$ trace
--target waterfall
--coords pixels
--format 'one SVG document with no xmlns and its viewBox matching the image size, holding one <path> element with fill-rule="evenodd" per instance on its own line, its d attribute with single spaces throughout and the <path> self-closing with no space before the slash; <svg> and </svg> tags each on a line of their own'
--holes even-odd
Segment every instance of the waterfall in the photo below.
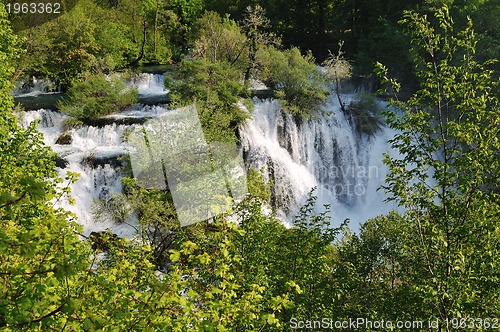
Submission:
<svg viewBox="0 0 500 332">
<path fill-rule="evenodd" d="M 250 120 L 240 127 L 241 153 L 248 168 L 264 169 L 265 180 L 272 180 L 272 203 L 277 209 L 278 214 L 285 222 L 289 221 L 312 188 L 316 187 L 317 202 L 320 207 L 324 204 L 331 204 L 332 222 L 336 226 L 347 217 L 351 220 L 350 228 L 357 229 L 360 223 L 379 214 L 387 212 L 396 206 L 383 202 L 385 194 L 377 190 L 384 181 L 387 169 L 382 160 L 382 153 L 392 153 L 386 141 L 394 136 L 394 132 L 384 127 L 372 137 L 357 131 L 352 118 L 341 112 L 337 99 L 332 97 L 323 111 L 308 120 L 297 121 L 291 114 L 283 111 L 279 101 L 254 99 L 255 109 Z M 39 129 L 44 135 L 45 143 L 53 148 L 59 155 L 58 170 L 63 179 L 67 171 L 77 172 L 81 177 L 71 187 L 76 204 L 72 206 L 67 202 L 58 203 L 63 207 L 75 213 L 87 234 L 109 228 L 120 236 L 133 236 L 134 229 L 125 225 L 115 225 L 111 222 L 96 223 L 92 212 L 95 200 L 105 200 L 122 191 L 121 179 L 123 175 L 116 161 L 121 156 L 128 153 L 129 149 L 123 142 L 124 135 L 140 125 L 138 119 L 149 119 L 161 116 L 169 111 L 162 105 L 147 106 L 139 104 L 123 112 L 107 116 L 99 126 L 84 125 L 77 128 L 65 129 L 66 116 L 54 111 L 43 109 L 23 113 L 19 123 L 25 126 L 35 120 L 40 120 Z M 164 94 L 163 75 L 153 74 L 140 74 L 133 84 L 145 95 Z M 347 104 L 351 95 L 345 95 Z"/>
<path fill-rule="evenodd" d="M 377 190 L 384 181 L 387 169 L 382 160 L 382 153 L 393 153 L 386 142 L 395 134 L 387 128 L 383 128 L 374 137 L 357 132 L 348 116 L 343 114 L 336 100 L 332 98 L 321 113 L 311 119 L 297 122 L 291 114 L 282 111 L 280 104 L 276 100 L 255 101 L 255 109 L 252 120 L 241 128 L 240 135 L 243 154 L 248 166 L 263 170 L 267 180 L 272 179 L 273 203 L 278 209 L 278 215 L 287 220 L 295 213 L 311 189 L 315 187 L 318 205 L 331 204 L 333 223 L 337 225 L 346 218 L 351 219 L 351 228 L 357 229 L 360 223 L 379 214 L 387 212 L 395 206 L 383 202 L 385 198 L 384 193 Z"/>
<path fill-rule="evenodd" d="M 17 97 L 21 97 L 36 96 L 43 94 L 47 94 L 54 91 L 54 84 L 46 79 L 33 77 L 31 80 L 21 81 L 17 82 L 15 88 L 13 92 L 13 96 Z"/>
<path fill-rule="evenodd" d="M 169 91 L 166 90 L 164 84 L 165 78 L 165 74 L 159 74 L 139 73 L 133 80 L 131 84 L 137 88 L 140 95 L 146 95 L 144 96 L 153 95 L 159 95 L 164 94 Z"/>
<path fill-rule="evenodd" d="M 109 163 L 110 159 L 116 158 L 128 152 L 122 142 L 123 135 L 129 126 L 112 124 L 101 127 L 89 126 L 83 126 L 64 131 L 64 122 L 68 117 L 52 110 L 41 109 L 36 111 L 24 112 L 20 120 L 21 125 L 26 126 L 34 120 L 39 120 L 38 128 L 44 135 L 44 142 L 51 147 L 64 161 L 64 165 L 59 165 L 58 170 L 60 177 L 64 179 L 67 171 L 79 173 L 81 177 L 71 186 L 71 195 L 77 204 L 72 205 L 66 200 L 61 200 L 56 205 L 74 213 L 77 217 L 79 223 L 83 225 L 85 236 L 94 231 L 99 231 L 110 228 L 116 235 L 130 237 L 134 235 L 134 229 L 125 225 L 115 225 L 111 222 L 96 223 L 93 217 L 94 204 L 96 200 L 108 200 L 112 195 L 122 192 L 121 171 Z M 71 144 L 63 144 L 57 141 L 63 134 L 71 136 Z M 65 186 L 69 183 L 65 182 L 61 186 Z"/>
</svg>

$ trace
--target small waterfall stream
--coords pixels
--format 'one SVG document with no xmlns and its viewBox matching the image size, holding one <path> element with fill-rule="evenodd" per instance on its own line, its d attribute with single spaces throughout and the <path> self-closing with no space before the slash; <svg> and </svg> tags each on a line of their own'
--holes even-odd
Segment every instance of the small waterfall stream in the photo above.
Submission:
<svg viewBox="0 0 500 332">
<path fill-rule="evenodd" d="M 102 127 L 85 126 L 65 132 L 71 135 L 71 144 L 58 144 L 58 139 L 64 132 L 64 121 L 67 117 L 55 111 L 41 109 L 41 110 L 25 112 L 20 122 L 25 125 L 35 120 L 40 120 L 39 129 L 44 135 L 44 140 L 65 162 L 64 166 L 58 168 L 60 177 L 64 179 L 67 171 L 79 173 L 80 177 L 71 187 L 71 195 L 75 200 L 75 205 L 70 205 L 68 201 L 62 200 L 58 205 L 74 213 L 84 228 L 84 234 L 88 235 L 92 231 L 110 229 L 120 236 L 133 236 L 133 229 L 124 225 L 114 225 L 110 223 L 95 223 L 92 214 L 94 201 L 98 199 L 106 199 L 112 194 L 121 192 L 122 188 L 121 181 L 121 173 L 110 164 L 98 164 L 89 162 L 93 160 L 115 158 L 127 152 L 122 143 L 122 137 L 127 126 L 113 124 Z M 67 185 L 66 181 L 63 185 Z"/>
<path fill-rule="evenodd" d="M 165 89 L 164 83 L 165 79 L 165 74 L 156 74 L 142 73 L 137 75 L 137 77 L 133 80 L 132 84 L 137 87 L 139 94 L 144 95 L 159 95 L 169 91 Z"/>
<path fill-rule="evenodd" d="M 55 93 L 59 92 L 56 90 L 54 84 L 49 81 L 45 79 L 39 79 L 32 77 L 33 78 L 26 79 L 17 83 L 13 93 L 14 96 L 19 97 L 36 96 L 44 94 Z"/>
<path fill-rule="evenodd" d="M 310 120 L 298 122 L 289 114 L 282 111 L 277 101 L 254 99 L 255 109 L 252 119 L 240 128 L 241 152 L 248 168 L 253 167 L 265 170 L 265 177 L 273 181 L 273 202 L 283 220 L 289 220 L 312 188 L 317 187 L 318 205 L 331 204 L 333 224 L 338 224 L 346 218 L 351 219 L 351 228 L 356 229 L 360 223 L 379 214 L 387 212 L 395 206 L 383 203 L 384 193 L 376 190 L 383 183 L 387 169 L 382 162 L 382 153 L 391 153 L 386 141 L 395 134 L 385 127 L 375 135 L 370 137 L 356 132 L 348 118 L 342 113 L 335 97 L 331 99 L 324 112 Z M 72 185 L 72 195 L 77 203 L 73 207 L 65 201 L 62 206 L 75 213 L 84 228 L 84 234 L 109 228 L 119 236 L 134 236 L 133 228 L 124 224 L 95 223 L 92 213 L 94 201 L 98 199 L 105 200 L 122 190 L 120 169 L 111 161 L 129 152 L 123 141 L 124 133 L 140 125 L 133 121 L 128 124 L 122 120 L 153 118 L 169 111 L 162 105 L 149 106 L 137 105 L 125 112 L 106 117 L 106 125 L 94 126 L 83 126 L 66 131 L 71 137 L 70 141 L 63 142 L 59 139 L 63 133 L 66 116 L 54 111 L 43 109 L 25 112 L 20 122 L 25 125 L 35 120 L 40 120 L 39 129 L 44 135 L 46 144 L 51 146 L 67 164 L 58 168 L 63 179 L 67 171 L 81 173 L 80 179 Z M 142 74 L 132 83 L 144 95 L 155 95 L 164 94 L 163 75 L 153 74 Z"/>
</svg>

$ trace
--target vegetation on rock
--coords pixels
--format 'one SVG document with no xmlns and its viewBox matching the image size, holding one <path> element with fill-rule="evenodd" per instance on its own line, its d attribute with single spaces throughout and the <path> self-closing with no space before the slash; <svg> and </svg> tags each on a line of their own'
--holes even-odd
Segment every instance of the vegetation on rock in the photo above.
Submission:
<svg viewBox="0 0 500 332">
<path fill-rule="evenodd" d="M 57 103 L 61 112 L 69 115 L 73 118 L 83 122 L 123 110 L 130 106 L 137 101 L 138 93 L 136 88 L 128 88 L 120 78 L 116 77 L 109 78 L 102 75 L 95 75 L 82 82 L 77 82 L 68 90 L 67 98 Z"/>
</svg>

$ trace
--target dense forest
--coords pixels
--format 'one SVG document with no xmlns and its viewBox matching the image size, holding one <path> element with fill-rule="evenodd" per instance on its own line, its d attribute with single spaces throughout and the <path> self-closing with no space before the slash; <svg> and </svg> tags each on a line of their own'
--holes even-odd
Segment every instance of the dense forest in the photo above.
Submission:
<svg viewBox="0 0 500 332">
<path fill-rule="evenodd" d="M 286 1 L 282 0 L 69 0 L 60 2 L 60 14 L 47 1 L 38 7 L 24 6 L 4 0 L 0 5 L 0 331 L 250 331 L 331 330 L 335 329 L 448 331 L 463 330 L 498 330 L 500 321 L 500 119 L 498 62 L 494 59 L 500 53 L 500 1 L 492 0 L 359 1 L 355 0 Z M 332 227 L 330 206 L 319 207 L 313 190 L 288 227 L 273 213 L 271 185 L 259 169 L 247 170 L 248 194 L 242 201 L 230 202 L 231 210 L 186 227 L 179 224 L 170 190 L 143 188 L 130 172 L 122 179 L 124 190 L 106 207 L 119 222 L 128 208 L 138 217 L 137 238 L 127 240 L 109 232 L 86 237 L 75 215 L 57 206 L 60 200 L 72 200 L 70 186 L 80 175 L 69 171 L 62 180 L 56 168 L 57 155 L 44 141 L 36 122 L 22 127 L 18 117 L 23 111 L 12 96 L 15 84 L 25 78 L 43 78 L 52 85 L 49 90 L 65 93 L 57 103 L 58 112 L 67 115 L 66 128 L 75 128 L 137 104 L 138 92 L 122 82 L 151 66 L 162 66 L 172 109 L 194 104 L 207 142 L 239 143 L 238 128 L 250 118 L 256 82 L 264 84 L 268 91 L 297 122 L 314 121 L 330 94 L 336 95 L 341 111 L 355 118 L 362 133 L 370 136 L 383 125 L 393 129 L 397 134 L 388 142 L 399 154 L 381 156 L 390 171 L 381 190 L 402 209 L 364 221 L 357 232 L 351 230 L 347 219 L 340 227 Z M 372 83 L 389 106 L 376 117 L 343 103 L 341 88 L 346 81 Z M 185 165 L 185 173 L 193 173 L 193 166 Z"/>
</svg>

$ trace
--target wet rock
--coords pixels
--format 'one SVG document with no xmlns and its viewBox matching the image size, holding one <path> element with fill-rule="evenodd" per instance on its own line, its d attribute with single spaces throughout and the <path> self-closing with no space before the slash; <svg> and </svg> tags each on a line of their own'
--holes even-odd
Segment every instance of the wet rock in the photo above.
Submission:
<svg viewBox="0 0 500 332">
<path fill-rule="evenodd" d="M 61 134 L 58 138 L 55 143 L 61 145 L 68 145 L 72 144 L 72 137 L 70 133 L 66 132 L 62 134 Z"/>
<path fill-rule="evenodd" d="M 103 167 L 108 164 L 114 168 L 116 168 L 120 167 L 124 165 L 124 156 L 126 156 L 122 154 L 119 154 L 115 155 L 105 155 L 107 156 L 90 155 L 85 157 L 82 162 L 84 165 L 89 166 L 93 168 L 98 168 L 99 166 Z"/>
<path fill-rule="evenodd" d="M 259 90 L 251 90 L 250 95 L 251 93 L 251 97 L 256 97 L 262 99 L 274 98 L 275 97 L 275 93 L 273 89 L 261 89 Z"/>
<path fill-rule="evenodd" d="M 63 158 L 59 157 L 57 157 L 55 161 L 56 167 L 63 169 L 66 168 L 69 163 L 68 161 Z"/>
<path fill-rule="evenodd" d="M 101 128 L 105 126 L 114 124 L 119 125 L 124 125 L 143 124 L 149 120 L 149 117 L 125 117 L 121 118 L 109 117 L 101 117 L 103 118 L 91 119 L 87 119 L 83 120 L 85 125 L 97 127 Z"/>
</svg>

